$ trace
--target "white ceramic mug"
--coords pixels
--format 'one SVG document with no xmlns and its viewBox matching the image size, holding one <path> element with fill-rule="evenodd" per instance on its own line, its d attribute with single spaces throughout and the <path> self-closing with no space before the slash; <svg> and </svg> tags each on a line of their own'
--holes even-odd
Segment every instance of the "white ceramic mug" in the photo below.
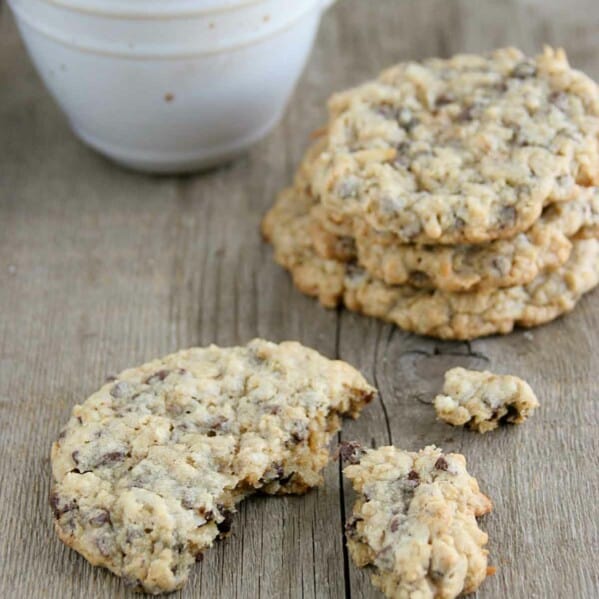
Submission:
<svg viewBox="0 0 599 599">
<path fill-rule="evenodd" d="M 26 46 L 44 82 L 66 114 L 76 134 L 99 152 L 128 167 L 151 172 L 180 172 L 209 167 L 233 157 L 264 136 L 278 122 L 311 50 L 322 12 L 332 0 L 9 0 Z"/>
</svg>

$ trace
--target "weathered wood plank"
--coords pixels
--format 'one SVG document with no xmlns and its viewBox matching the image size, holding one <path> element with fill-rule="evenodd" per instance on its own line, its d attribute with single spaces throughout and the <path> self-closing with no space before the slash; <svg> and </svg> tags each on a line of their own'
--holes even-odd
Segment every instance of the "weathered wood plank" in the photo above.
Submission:
<svg viewBox="0 0 599 599">
<path fill-rule="evenodd" d="M 287 115 L 275 132 L 242 160 L 202 176 L 178 178 L 140 176 L 120 170 L 81 146 L 68 132 L 65 121 L 42 88 L 24 52 L 4 3 L 0 7 L 0 460 L 0 528 L 0 595 L 8 597 L 130 597 L 118 579 L 88 564 L 55 540 L 46 503 L 49 481 L 49 446 L 75 403 L 97 388 L 107 374 L 187 345 L 241 343 L 257 335 L 277 340 L 293 338 L 359 366 L 381 390 L 381 400 L 344 428 L 343 436 L 372 444 L 394 443 L 413 450 L 431 442 L 463 453 L 497 507 L 484 523 L 491 536 L 492 561 L 500 570 L 479 592 L 483 597 L 595 597 L 599 590 L 592 548 L 599 546 L 599 481 L 596 471 L 598 413 L 595 381 L 599 350 L 599 317 L 596 294 L 589 296 L 571 316 L 531 333 L 478 341 L 470 345 L 441 343 L 408 335 L 390 326 L 352 314 L 326 311 L 294 290 L 286 274 L 273 263 L 270 249 L 259 241 L 258 222 L 279 188 L 289 181 L 312 131 L 325 120 L 324 100 L 333 91 L 359 82 L 396 60 L 513 44 L 534 52 L 544 41 L 567 47 L 574 64 L 599 77 L 596 44 L 599 14 L 595 0 L 509 0 L 499 3 L 492 0 L 343 0 L 325 19 L 312 59 Z M 346 484 L 341 490 L 338 463 L 327 467 L 325 486 L 303 498 L 257 498 L 242 505 L 231 537 L 208 552 L 180 597 L 243 598 L 254 597 L 375 598 L 367 576 L 345 560 L 341 517 L 352 508 L 353 494 Z M 538 391 L 543 407 L 526 426 L 479 438 L 436 422 L 429 401 L 439 388 L 444 369 L 459 364 L 492 368 L 525 376 Z"/>
</svg>

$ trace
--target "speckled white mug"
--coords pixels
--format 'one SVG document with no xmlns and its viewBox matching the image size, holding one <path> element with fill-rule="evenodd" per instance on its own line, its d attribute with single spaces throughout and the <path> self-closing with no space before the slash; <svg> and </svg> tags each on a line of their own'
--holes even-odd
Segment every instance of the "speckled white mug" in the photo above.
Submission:
<svg viewBox="0 0 599 599">
<path fill-rule="evenodd" d="M 44 82 L 66 114 L 76 134 L 95 149 L 119 163 L 135 169 L 153 172 L 180 172 L 209 167 L 232 158 L 268 133 L 280 118 L 311 50 L 322 13 L 334 0 L 9 0 L 25 44 Z"/>
</svg>

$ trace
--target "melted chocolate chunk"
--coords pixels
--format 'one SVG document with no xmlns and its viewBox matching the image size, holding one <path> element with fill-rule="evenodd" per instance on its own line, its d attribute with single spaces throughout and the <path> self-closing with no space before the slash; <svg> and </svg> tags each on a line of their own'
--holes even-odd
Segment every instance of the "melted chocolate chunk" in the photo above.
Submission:
<svg viewBox="0 0 599 599">
<path fill-rule="evenodd" d="M 225 510 L 220 512 L 223 517 L 223 520 L 217 524 L 217 528 L 220 534 L 224 535 L 230 532 L 232 525 L 232 512 L 228 511 L 229 510 Z"/>
<path fill-rule="evenodd" d="M 449 465 L 446 459 L 442 456 L 440 456 L 435 463 L 435 468 L 440 470 L 447 471 L 449 466 Z"/>
<path fill-rule="evenodd" d="M 126 456 L 125 452 L 116 451 L 114 452 L 110 452 L 103 455 L 95 465 L 95 467 L 109 465 L 119 462 L 123 461 Z"/>
<path fill-rule="evenodd" d="M 407 476 L 408 480 L 413 481 L 419 481 L 419 474 L 415 470 L 411 470 L 408 474 Z"/>
<path fill-rule="evenodd" d="M 57 519 L 64 514 L 76 508 L 77 506 L 76 502 L 73 501 L 64 503 L 61 507 L 61 498 L 56 492 L 52 492 L 49 497 L 49 503 L 52 510 L 55 518 Z"/>
<path fill-rule="evenodd" d="M 94 526 L 100 526 L 106 523 L 111 524 L 110 512 L 107 510 L 103 510 L 96 515 L 90 518 L 89 522 Z"/>
<path fill-rule="evenodd" d="M 342 442 L 339 446 L 338 453 L 339 457 L 343 462 L 351 464 L 358 464 L 365 452 L 360 443 L 356 441 L 352 441 L 350 442 Z"/>
<path fill-rule="evenodd" d="M 171 372 L 168 370 L 164 369 L 156 372 L 147 378 L 145 381 L 146 384 L 155 384 L 159 382 L 164 381 Z"/>
</svg>

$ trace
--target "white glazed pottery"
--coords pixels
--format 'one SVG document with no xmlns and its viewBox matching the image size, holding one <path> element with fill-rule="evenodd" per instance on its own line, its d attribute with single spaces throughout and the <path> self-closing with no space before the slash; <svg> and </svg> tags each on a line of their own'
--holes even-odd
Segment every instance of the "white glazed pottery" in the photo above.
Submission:
<svg viewBox="0 0 599 599">
<path fill-rule="evenodd" d="M 179 172 L 209 167 L 233 157 L 264 136 L 278 122 L 310 52 L 322 12 L 333 0 L 9 0 L 21 33 L 33 61 L 47 87 L 67 115 L 76 134 L 99 152 L 128 167 L 151 172 Z"/>
</svg>

